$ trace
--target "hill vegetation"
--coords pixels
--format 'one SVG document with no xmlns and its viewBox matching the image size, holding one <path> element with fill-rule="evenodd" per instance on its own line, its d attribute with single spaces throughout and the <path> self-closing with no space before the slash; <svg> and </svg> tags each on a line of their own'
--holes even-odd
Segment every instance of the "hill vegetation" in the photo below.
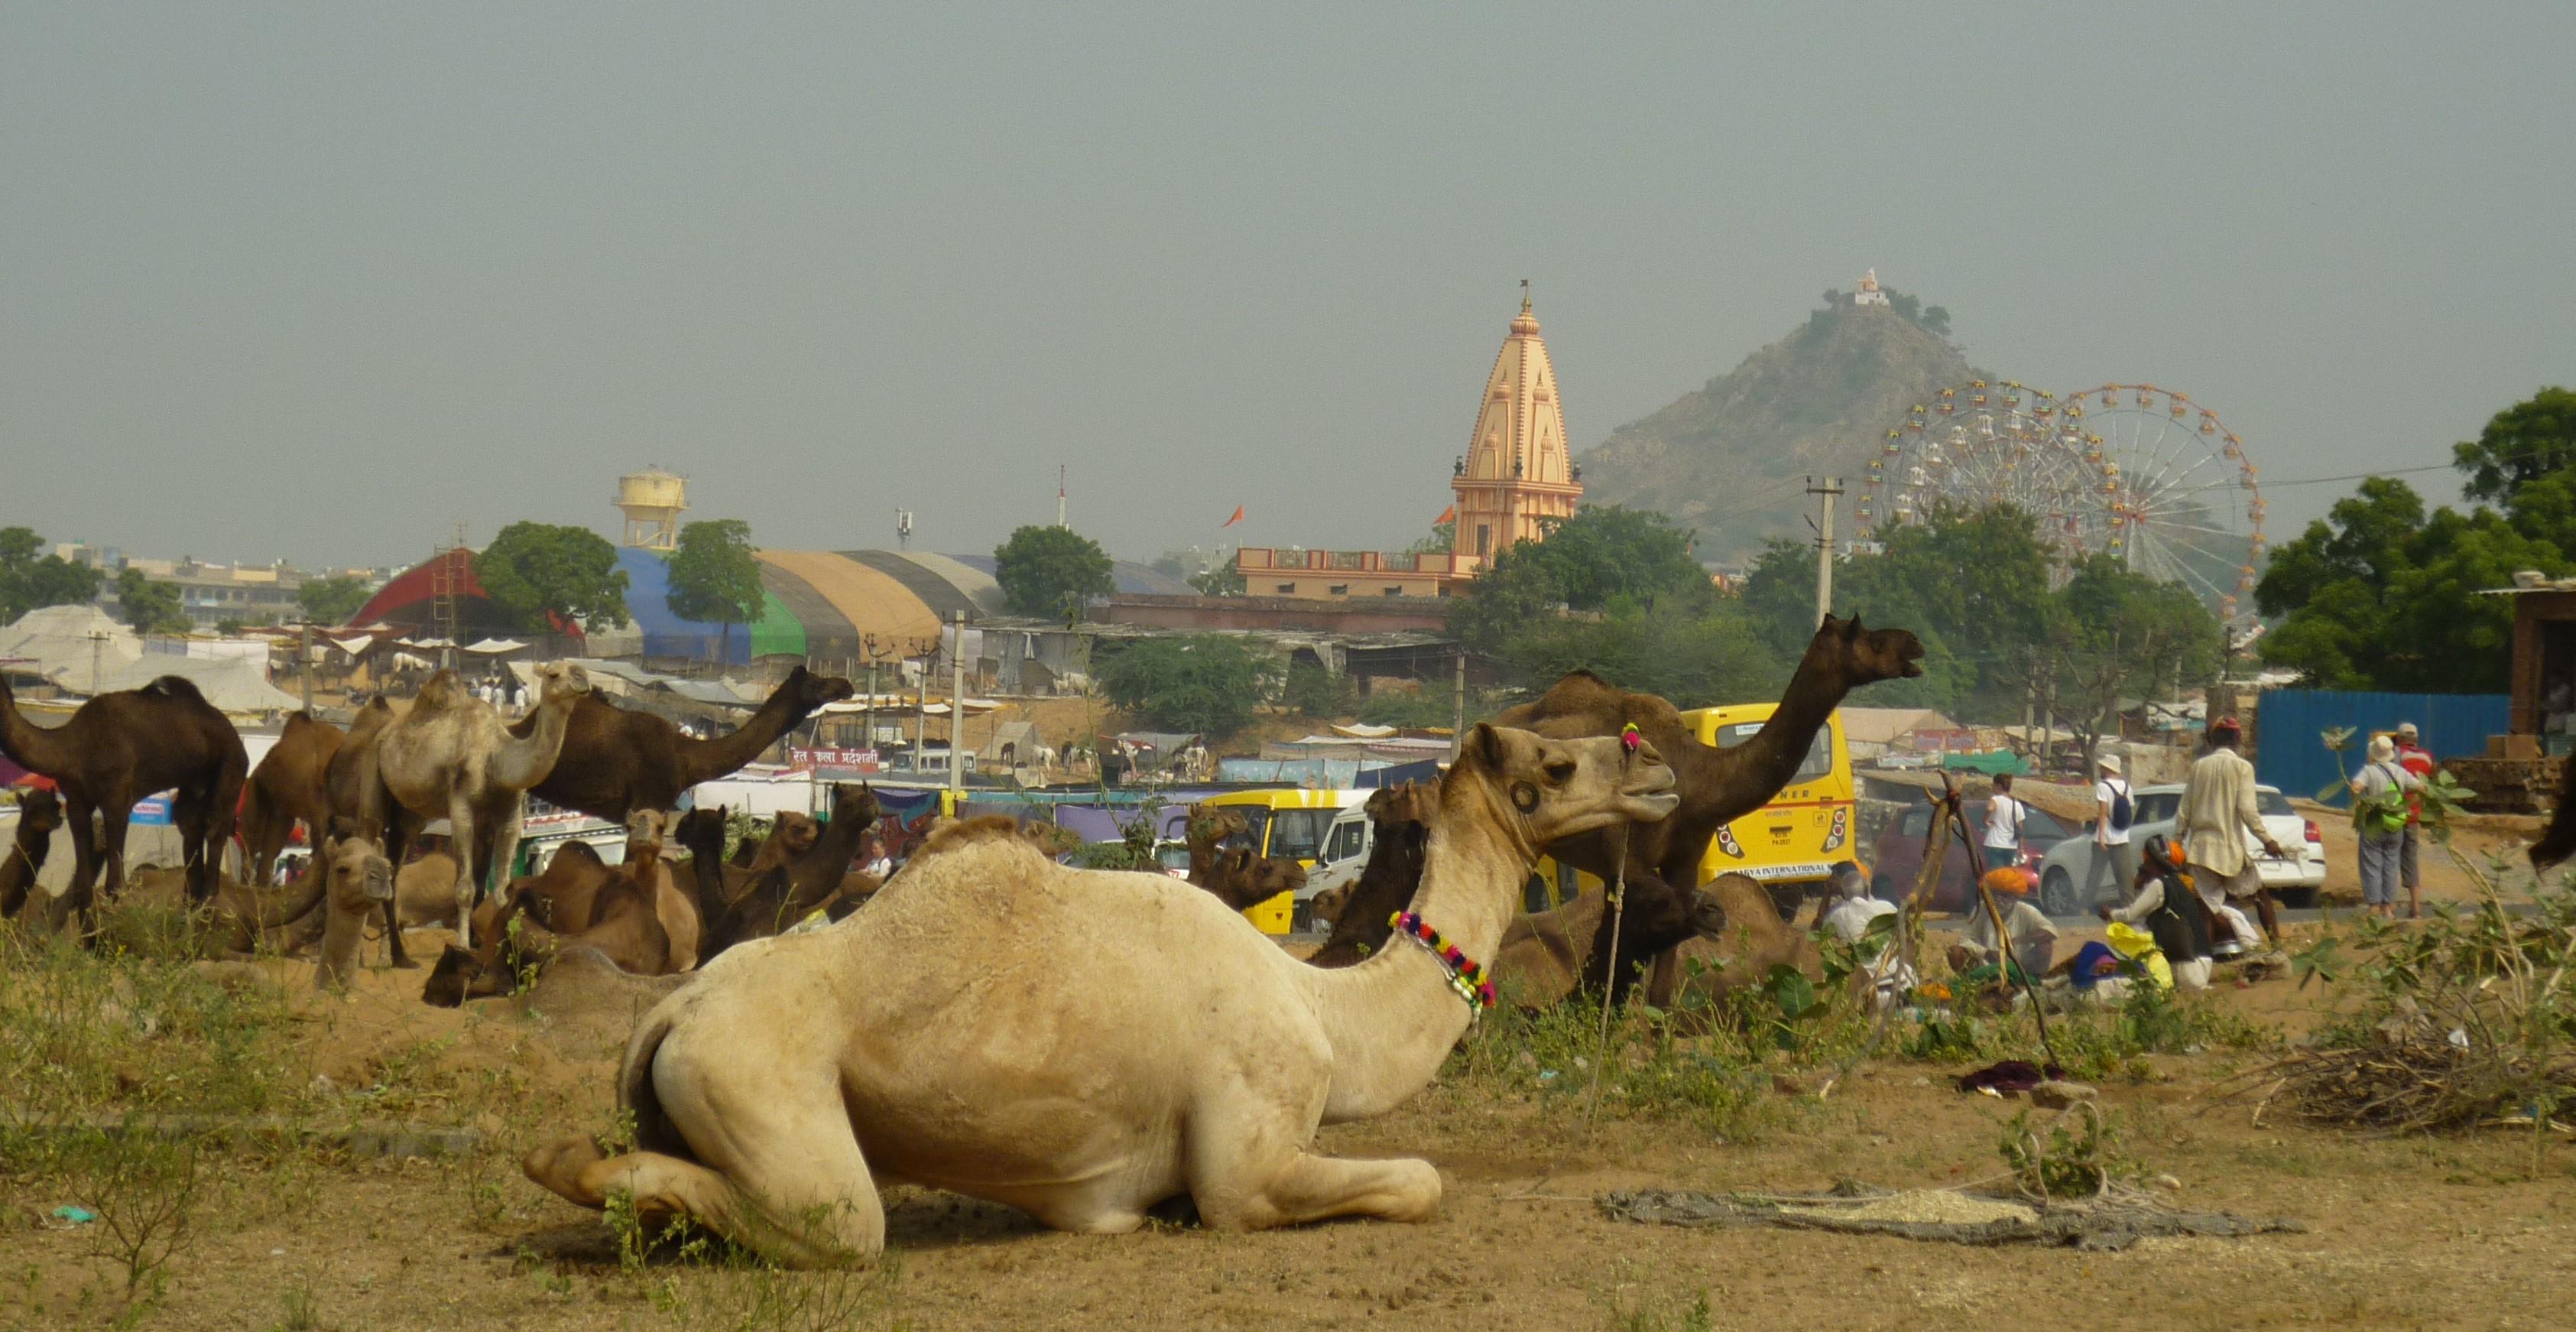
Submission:
<svg viewBox="0 0 2576 1332">
<path fill-rule="evenodd" d="M 1887 427 L 1928 394 L 1980 375 L 1941 333 L 1948 328 L 1948 311 L 1891 291 L 1889 306 L 1854 307 L 1847 294 L 1830 290 L 1804 326 L 1750 355 L 1737 367 L 1649 416 L 1620 427 L 1581 458 L 1588 501 L 1658 510 L 1699 535 L 1698 556 L 1723 563 L 1749 561 L 1769 538 L 1805 531 L 1801 517 L 1811 505 L 1798 481 L 1809 474 L 1861 478 Z"/>
</svg>

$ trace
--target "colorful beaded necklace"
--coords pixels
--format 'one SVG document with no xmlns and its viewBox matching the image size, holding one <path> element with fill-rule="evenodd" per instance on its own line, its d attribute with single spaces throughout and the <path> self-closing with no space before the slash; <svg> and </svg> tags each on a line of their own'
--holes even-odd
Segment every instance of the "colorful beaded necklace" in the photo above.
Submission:
<svg viewBox="0 0 2576 1332">
<path fill-rule="evenodd" d="M 1400 912 L 1390 916 L 1390 924 L 1396 933 L 1424 948 L 1442 965 L 1451 988 L 1477 1012 L 1492 1007 L 1495 1001 L 1494 990 L 1482 967 L 1445 939 L 1418 916 L 1410 912 Z"/>
</svg>

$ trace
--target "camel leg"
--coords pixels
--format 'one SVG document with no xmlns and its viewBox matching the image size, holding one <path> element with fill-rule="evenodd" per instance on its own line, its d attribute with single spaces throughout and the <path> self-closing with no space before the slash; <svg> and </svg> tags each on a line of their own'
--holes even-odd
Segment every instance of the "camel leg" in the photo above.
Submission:
<svg viewBox="0 0 2576 1332">
<path fill-rule="evenodd" d="M 459 946 L 470 951 L 472 947 L 471 916 L 476 900 L 476 833 L 472 801 L 464 793 L 452 791 L 449 800 L 449 819 L 457 869 L 455 892 L 457 909 Z"/>
<path fill-rule="evenodd" d="M 84 935 L 88 933 L 96 877 L 101 870 L 96 849 L 95 808 L 89 801 L 66 788 L 63 793 L 66 822 L 73 844 L 73 873 L 65 892 L 48 913 L 54 927 L 59 930 L 63 920 L 76 915 Z"/>
<path fill-rule="evenodd" d="M 219 845 L 208 838 L 211 822 L 207 799 L 202 792 L 183 787 L 174 794 L 172 820 L 180 835 L 185 895 L 192 906 L 202 905 L 213 895 L 218 875 L 217 867 L 209 861 L 219 850 Z"/>
<path fill-rule="evenodd" d="M 676 1156 L 646 1150 L 608 1157 L 593 1139 L 568 1138 L 530 1152 L 522 1160 L 523 1170 L 533 1181 L 577 1205 L 598 1209 L 615 1193 L 628 1193 L 648 1233 L 657 1233 L 673 1219 L 686 1218 L 783 1265 L 798 1268 L 822 1268 L 872 1260 L 883 1251 L 884 1216 L 872 1183 L 862 1168 L 857 1176 L 862 1193 L 817 1202 L 795 1221 L 781 1221 L 774 1214 L 779 1210 L 727 1175 Z M 838 1128 L 847 1137 L 845 1121 Z"/>
<path fill-rule="evenodd" d="M 202 836 L 203 878 L 205 893 L 196 899 L 201 902 L 212 895 L 218 883 L 223 859 L 233 839 L 240 799 L 246 778 L 246 767 L 242 761 L 227 757 L 210 790 L 204 793 L 207 811 Z"/>
<path fill-rule="evenodd" d="M 395 901 L 389 899 L 380 903 L 388 949 L 388 966 L 398 969 L 417 969 L 420 964 L 406 953 L 403 943 L 401 927 Z"/>
<path fill-rule="evenodd" d="M 1406 1222 L 1426 1221 L 1437 1209 L 1443 1189 L 1437 1170 L 1426 1161 L 1411 1159 L 1372 1160 L 1331 1158 L 1303 1149 L 1299 1126 L 1315 1122 L 1312 1113 L 1294 1122 L 1286 1108 L 1237 1092 L 1225 1104 L 1193 1112 L 1187 1134 L 1191 1192 L 1205 1224 L 1219 1230 L 1256 1230 L 1341 1216 L 1366 1216 Z"/>
<path fill-rule="evenodd" d="M 111 903 L 119 899 L 124 885 L 127 832 L 133 802 L 118 803 L 112 800 L 100 808 L 102 857 L 102 896 Z"/>
</svg>

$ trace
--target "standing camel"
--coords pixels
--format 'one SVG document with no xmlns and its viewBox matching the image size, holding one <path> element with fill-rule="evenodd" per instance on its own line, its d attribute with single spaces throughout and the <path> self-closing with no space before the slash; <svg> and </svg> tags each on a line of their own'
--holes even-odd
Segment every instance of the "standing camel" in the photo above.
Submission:
<svg viewBox="0 0 2576 1332">
<path fill-rule="evenodd" d="M 1421 926 L 1357 966 L 1327 971 L 1294 960 L 1211 896 L 1161 873 L 1077 870 L 1052 863 L 1017 837 L 993 836 L 913 864 L 868 910 L 833 928 L 749 944 L 652 1009 L 632 1037 L 618 1086 L 637 1146 L 613 1158 L 591 1137 L 568 1138 L 528 1153 L 522 1167 L 539 1185 L 590 1209 L 623 1192 L 649 1228 L 683 1216 L 774 1258 L 806 1266 L 872 1260 L 884 1247 L 880 1182 L 909 1182 L 1003 1202 L 1060 1229 L 1105 1235 L 1136 1230 L 1154 1205 L 1187 1193 L 1210 1228 L 1246 1231 L 1352 1214 L 1419 1222 L 1437 1210 L 1442 1181 L 1428 1161 L 1337 1159 L 1312 1150 L 1318 1125 L 1382 1115 L 1426 1086 L 1488 998 L 1473 960 L 1493 956 L 1542 840 L 1671 812 L 1673 775 L 1648 747 L 1629 752 L 1617 739 L 1556 740 L 1480 725 L 1444 778 L 1416 909 Z"/>
<path fill-rule="evenodd" d="M 340 728 L 300 710 L 286 718 L 277 743 L 250 773 L 239 818 L 239 831 L 245 858 L 244 881 L 256 887 L 268 884 L 277 857 L 289 842 L 298 821 L 305 825 L 311 844 L 318 849 L 333 810 L 327 780 L 328 769 L 347 736 Z"/>
<path fill-rule="evenodd" d="M 576 701 L 567 723 L 561 758 L 531 793 L 555 805 L 621 823 L 634 809 L 671 810 L 689 787 L 736 772 L 827 703 L 851 697 L 854 688 L 847 679 L 817 676 L 799 664 L 744 725 L 728 735 L 698 741 L 683 735 L 666 719 L 614 705 L 593 694 Z M 540 720 L 533 714 L 508 728 L 515 739 L 532 739 Z"/>
<path fill-rule="evenodd" d="M 505 875 L 516 855 L 525 792 L 545 778 L 563 748 L 568 714 L 591 686 L 581 666 L 565 664 L 541 668 L 544 690 L 529 737 L 512 739 L 494 706 L 477 698 L 453 669 L 433 673 L 408 712 L 386 725 L 360 758 L 357 778 L 364 827 L 385 829 L 388 850 L 397 855 L 396 821 L 405 814 L 421 820 L 448 818 L 457 861 L 456 894 L 460 944 L 470 949 L 474 903 L 496 867 Z"/>
<path fill-rule="evenodd" d="M 0 679 L 0 751 L 22 767 L 54 779 L 61 791 L 67 820 L 74 829 L 74 869 L 67 904 L 87 921 L 103 853 L 106 896 L 112 900 L 122 891 L 128 822 L 135 803 L 160 791 L 176 789 L 173 818 L 182 838 L 188 897 L 200 905 L 213 895 L 248 767 L 246 750 L 234 726 L 185 677 L 163 676 L 136 690 L 101 693 L 82 705 L 63 726 L 49 729 L 33 725 L 20 713 L 6 679 Z M 103 837 L 95 843 L 88 834 L 94 813 L 103 823 Z"/>
</svg>

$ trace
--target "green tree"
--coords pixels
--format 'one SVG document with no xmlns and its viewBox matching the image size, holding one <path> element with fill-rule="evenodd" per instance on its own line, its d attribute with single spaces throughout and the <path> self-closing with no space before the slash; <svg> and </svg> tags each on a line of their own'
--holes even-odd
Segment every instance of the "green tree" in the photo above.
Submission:
<svg viewBox="0 0 2576 1332">
<path fill-rule="evenodd" d="M 297 590 L 298 604 L 307 619 L 318 624 L 335 626 L 347 624 L 366 603 L 371 594 L 367 581 L 353 574 L 306 580 Z"/>
<path fill-rule="evenodd" d="M 1528 627 L 1561 608 L 1576 612 L 1604 612 L 1621 602 L 1677 614 L 1696 613 L 1715 601 L 1707 572 L 1691 557 L 1689 535 L 1660 514 L 1614 506 L 1590 506 L 1551 527 L 1545 541 L 1523 540 L 1503 550 L 1469 584 L 1465 598 L 1451 612 L 1452 629 L 1478 650 L 1494 656 Z"/>
<path fill-rule="evenodd" d="M 717 660 L 728 658 L 731 625 L 755 622 L 765 602 L 760 568 L 748 523 L 738 518 L 687 523 L 681 529 L 670 563 L 668 604 L 674 613 L 686 619 L 718 623 L 721 627 Z"/>
<path fill-rule="evenodd" d="M 630 582 L 626 573 L 617 567 L 616 549 L 604 538 L 585 527 L 522 521 L 505 526 L 473 561 L 474 574 L 490 600 L 510 614 L 523 631 L 541 633 L 552 628 L 549 617 L 622 627 L 629 621 L 625 595 Z"/>
<path fill-rule="evenodd" d="M 1293 661 L 1287 669 L 1280 700 L 1290 711 L 1323 721 L 1351 714 L 1357 703 L 1357 692 L 1347 674 L 1338 675 L 1311 661 Z"/>
<path fill-rule="evenodd" d="M 1454 518 L 1448 520 L 1434 523 L 1428 533 L 1408 546 L 1403 553 L 1407 555 L 1454 553 L 1457 523 Z"/>
<path fill-rule="evenodd" d="M 1013 614 L 1075 619 L 1088 598 L 1108 596 L 1115 591 L 1111 560 L 1097 542 L 1065 528 L 1032 525 L 1019 528 L 995 551 L 995 577 Z"/>
<path fill-rule="evenodd" d="M 1208 568 L 1187 579 L 1191 586 L 1205 596 L 1243 596 L 1247 589 L 1247 582 L 1240 570 L 1233 562 L 1229 561 Z"/>
<path fill-rule="evenodd" d="M 95 599 L 104 577 L 99 570 L 49 554 L 39 554 L 45 542 L 37 532 L 22 526 L 0 528 L 0 623 L 11 622 L 29 611 L 47 606 L 85 603 Z"/>
<path fill-rule="evenodd" d="M 1217 737 L 1233 734 L 1251 722 L 1255 702 L 1275 691 L 1283 676 L 1276 658 L 1243 638 L 1219 633 L 1144 639 L 1129 642 L 1099 663 L 1100 684 L 1114 704 L 1160 729 Z"/>
<path fill-rule="evenodd" d="M 128 567 L 121 572 L 117 581 L 117 596 L 125 621 L 140 635 L 177 635 L 187 633 L 191 627 L 178 588 L 173 584 L 150 580 L 138 569 Z"/>
<path fill-rule="evenodd" d="M 2453 445 L 2455 466 L 2467 475 L 2461 490 L 2472 501 L 2506 504 L 2517 489 L 2529 483 L 2576 469 L 2576 391 L 2552 386 L 2494 415 L 2476 440 Z"/>
</svg>

